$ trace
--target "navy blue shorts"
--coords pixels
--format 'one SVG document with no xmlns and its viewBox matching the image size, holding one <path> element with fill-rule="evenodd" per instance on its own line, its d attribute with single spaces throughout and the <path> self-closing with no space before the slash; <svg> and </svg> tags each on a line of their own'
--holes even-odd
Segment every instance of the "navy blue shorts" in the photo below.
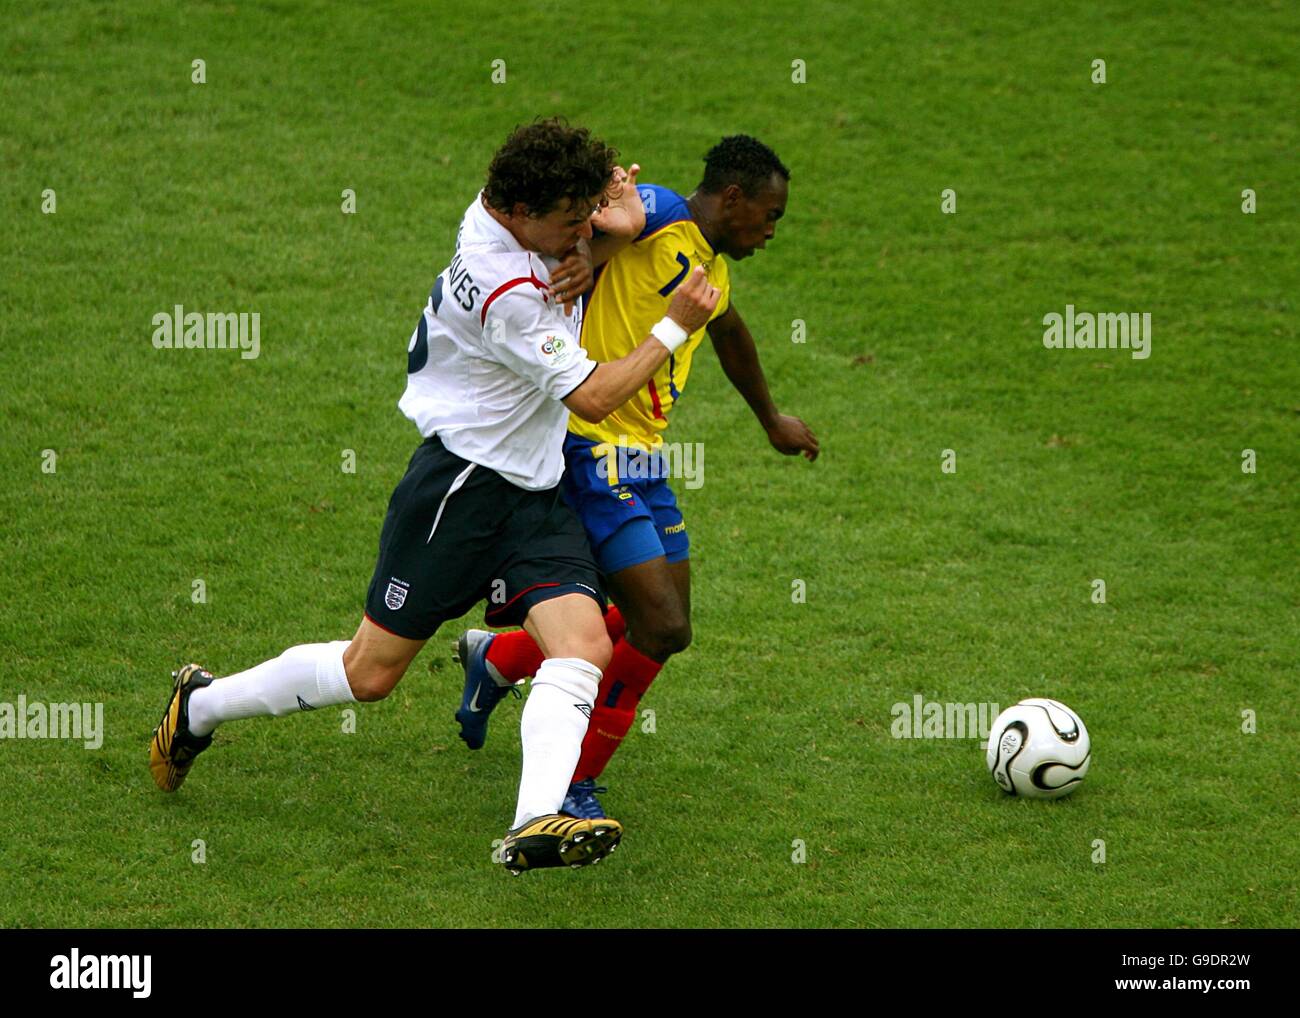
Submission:
<svg viewBox="0 0 1300 1018">
<path fill-rule="evenodd" d="M 520 626 L 534 604 L 570 593 L 589 595 L 604 610 L 603 588 L 582 527 L 556 488 L 530 492 L 514 485 L 494 471 L 453 455 L 436 436 L 427 439 L 413 454 L 406 473 L 392 495 L 382 531 L 378 558 L 366 600 L 366 615 L 376 624 L 399 636 L 420 641 L 431 637 L 443 622 L 462 616 L 481 601 L 487 601 L 486 620 L 491 627 Z"/>
<path fill-rule="evenodd" d="M 689 558 L 689 539 L 682 514 L 667 479 L 667 463 L 658 453 L 629 449 L 610 451 L 610 446 L 568 433 L 564 447 L 566 467 L 561 484 L 562 495 L 582 523 L 601 571 L 607 575 L 658 557 L 666 557 L 670 564 Z"/>
</svg>

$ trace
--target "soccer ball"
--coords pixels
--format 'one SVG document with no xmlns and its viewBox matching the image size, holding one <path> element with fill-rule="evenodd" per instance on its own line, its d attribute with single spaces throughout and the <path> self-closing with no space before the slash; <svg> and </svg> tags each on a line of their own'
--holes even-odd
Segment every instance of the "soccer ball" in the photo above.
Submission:
<svg viewBox="0 0 1300 1018">
<path fill-rule="evenodd" d="M 995 781 L 1005 792 L 1029 798 L 1058 798 L 1070 794 L 1082 781 L 1090 767 L 1091 751 L 1089 735 L 1080 717 L 1066 705 L 1052 699 L 1032 698 L 1024 700 L 1000 713 L 993 722 L 987 748 L 987 765 Z"/>
</svg>

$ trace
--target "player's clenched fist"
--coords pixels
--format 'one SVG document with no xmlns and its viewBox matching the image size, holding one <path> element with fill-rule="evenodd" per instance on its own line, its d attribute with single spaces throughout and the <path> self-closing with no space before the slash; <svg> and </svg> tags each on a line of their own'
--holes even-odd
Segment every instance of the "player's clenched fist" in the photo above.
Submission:
<svg viewBox="0 0 1300 1018">
<path fill-rule="evenodd" d="M 704 327 L 716 307 L 720 297 L 720 290 L 710 284 L 705 269 L 701 266 L 697 266 L 675 292 L 666 315 L 690 335 Z"/>
</svg>

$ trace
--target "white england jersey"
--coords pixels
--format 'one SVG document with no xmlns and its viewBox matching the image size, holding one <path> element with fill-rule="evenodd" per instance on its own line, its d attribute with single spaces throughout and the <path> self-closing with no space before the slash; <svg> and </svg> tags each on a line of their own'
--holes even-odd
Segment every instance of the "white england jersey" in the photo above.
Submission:
<svg viewBox="0 0 1300 1018">
<path fill-rule="evenodd" d="M 570 412 L 560 401 L 582 384 L 596 368 L 576 337 L 581 332 L 580 308 L 567 317 L 550 292 L 550 271 L 558 262 L 523 248 L 485 209 L 479 194 L 462 219 L 453 261 L 438 277 L 408 348 L 408 385 L 398 405 L 425 437 L 436 434 L 451 453 L 497 472 L 513 484 L 529 490 L 549 489 L 559 483 L 564 467 L 562 447 Z"/>
</svg>

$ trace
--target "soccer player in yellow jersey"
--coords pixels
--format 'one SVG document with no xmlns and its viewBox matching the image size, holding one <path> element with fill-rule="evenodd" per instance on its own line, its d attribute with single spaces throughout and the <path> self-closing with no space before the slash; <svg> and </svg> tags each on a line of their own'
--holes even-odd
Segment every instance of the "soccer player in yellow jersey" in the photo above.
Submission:
<svg viewBox="0 0 1300 1018">
<path fill-rule="evenodd" d="M 602 422 L 591 423 L 571 414 L 565 445 L 564 496 L 580 517 L 615 605 L 605 619 L 615 650 L 602 678 L 579 760 L 562 812 L 585 819 L 603 818 L 596 781 L 635 719 L 637 703 L 669 657 L 691 642 L 689 548 L 686 524 L 666 479 L 670 465 L 660 451 L 670 412 L 681 397 L 706 330 L 729 380 L 747 401 L 777 452 L 817 459 L 819 442 L 800 418 L 780 414 L 770 395 L 752 337 L 731 299 L 728 259 L 743 260 L 772 240 L 787 203 L 789 172 L 772 150 L 753 137 L 738 135 L 725 138 L 706 155 L 704 178 L 689 198 L 657 185 L 639 185 L 646 223 L 636 240 L 596 269 L 594 284 L 584 300 L 580 342 L 596 361 L 614 361 L 663 317 L 674 290 L 699 266 L 721 293 L 708 325 L 686 338 L 646 386 Z M 526 630 L 498 635 L 472 629 L 459 638 L 458 655 L 466 671 L 465 695 L 457 715 L 465 742 L 474 750 L 484 744 L 488 714 L 503 688 L 532 675 L 545 656 Z M 574 298 L 557 282 L 556 299 Z"/>
</svg>

